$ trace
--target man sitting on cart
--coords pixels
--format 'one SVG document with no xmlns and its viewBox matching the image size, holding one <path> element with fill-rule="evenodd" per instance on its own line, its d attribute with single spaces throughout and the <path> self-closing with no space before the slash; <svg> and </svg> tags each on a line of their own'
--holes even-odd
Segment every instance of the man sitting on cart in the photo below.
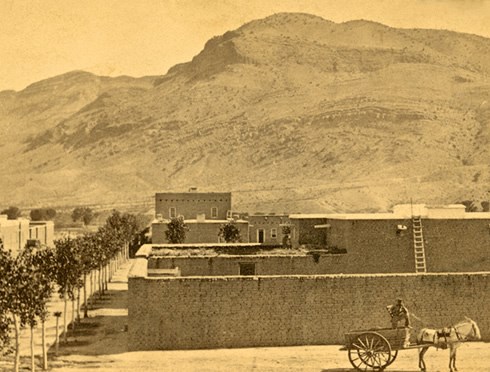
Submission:
<svg viewBox="0 0 490 372">
<path fill-rule="evenodd" d="M 403 303 L 403 300 L 399 297 L 396 304 L 387 306 L 387 309 L 390 314 L 391 318 L 392 328 L 396 329 L 398 327 L 398 323 L 401 321 L 405 320 L 405 327 L 410 328 L 411 328 L 410 323 L 410 316 L 408 310 Z"/>
</svg>

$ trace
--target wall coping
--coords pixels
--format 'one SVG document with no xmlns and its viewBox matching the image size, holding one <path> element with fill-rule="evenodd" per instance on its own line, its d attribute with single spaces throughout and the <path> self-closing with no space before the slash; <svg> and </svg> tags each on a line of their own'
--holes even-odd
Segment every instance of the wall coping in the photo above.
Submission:
<svg viewBox="0 0 490 372">
<path fill-rule="evenodd" d="M 134 260 L 134 261 L 130 268 L 129 272 L 128 273 L 128 279 L 135 278 L 146 278 L 148 277 L 148 273 L 147 262 L 146 258 L 139 257 Z"/>
<path fill-rule="evenodd" d="M 143 244 L 138 250 L 135 255 L 135 258 L 147 258 L 151 255 L 152 249 L 152 245 L 150 244 Z"/>
<path fill-rule="evenodd" d="M 165 255 L 151 254 L 151 258 L 166 259 L 187 259 L 191 258 L 196 259 L 222 258 L 227 259 L 250 259 L 257 258 L 261 259 L 268 258 L 296 258 L 313 257 L 313 255 L 307 253 L 301 252 L 297 254 L 253 254 L 241 255 L 219 254 L 197 255 Z M 321 254 L 321 257 L 331 257 L 329 256 L 337 257 L 342 256 L 346 256 L 349 254 L 341 253 L 335 254 Z"/>
<path fill-rule="evenodd" d="M 175 248 L 179 249 L 188 248 L 211 248 L 215 247 L 220 248 L 225 247 L 262 247 L 262 244 L 258 243 L 183 243 L 181 244 L 145 244 L 144 246 L 148 245 L 155 249 Z"/>
<path fill-rule="evenodd" d="M 151 277 L 145 276 L 145 279 L 149 280 L 180 281 L 210 281 L 208 282 L 219 281 L 225 282 L 230 281 L 261 281 L 275 279 L 288 279 L 309 280 L 328 279 L 365 278 L 381 278 L 392 277 L 396 278 L 409 277 L 462 277 L 466 276 L 473 277 L 485 277 L 490 275 L 490 271 L 485 272 L 452 273 L 397 273 L 375 274 L 335 274 L 313 275 L 268 275 L 246 276 L 193 276 L 171 277 Z"/>
</svg>

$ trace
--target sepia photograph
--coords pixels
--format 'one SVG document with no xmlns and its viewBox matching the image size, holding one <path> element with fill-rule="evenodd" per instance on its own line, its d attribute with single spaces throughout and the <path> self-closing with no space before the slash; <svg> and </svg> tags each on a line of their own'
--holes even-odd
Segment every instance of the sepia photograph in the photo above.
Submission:
<svg viewBox="0 0 490 372">
<path fill-rule="evenodd" d="M 490 372 L 490 0 L 0 0 L 0 371 L 321 372 L 456 372 Z"/>
</svg>

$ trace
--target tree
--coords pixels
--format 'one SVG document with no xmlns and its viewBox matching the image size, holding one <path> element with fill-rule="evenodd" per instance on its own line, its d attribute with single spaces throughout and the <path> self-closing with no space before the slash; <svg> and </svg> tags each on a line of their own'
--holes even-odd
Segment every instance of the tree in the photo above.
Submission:
<svg viewBox="0 0 490 372">
<path fill-rule="evenodd" d="M 9 298 L 11 289 L 10 288 L 10 279 L 9 277 L 11 273 L 12 258 L 10 252 L 3 249 L 3 243 L 0 238 L 0 266 L 3 270 L 0 270 L 0 350 L 1 354 L 7 354 L 13 351 L 10 346 L 11 341 L 10 337 L 12 321 L 11 317 L 9 316 L 10 310 L 9 306 L 10 302 Z"/>
<path fill-rule="evenodd" d="M 40 221 L 44 220 L 44 211 L 41 209 L 34 209 L 30 211 L 30 219 L 33 221 Z"/>
<path fill-rule="evenodd" d="M 218 236 L 222 239 L 227 243 L 232 243 L 241 242 L 240 230 L 237 228 L 236 224 L 232 221 L 228 222 L 228 223 L 221 225 L 219 231 Z"/>
<path fill-rule="evenodd" d="M 14 206 L 10 206 L 9 208 L 3 210 L 0 214 L 5 214 L 7 215 L 9 220 L 14 220 L 20 217 L 21 216 L 21 212 L 19 208 Z"/>
<path fill-rule="evenodd" d="M 57 213 L 55 209 L 51 208 L 48 208 L 45 210 L 46 214 L 47 220 L 53 220 L 56 216 Z"/>
<path fill-rule="evenodd" d="M 476 212 L 478 209 L 477 205 L 472 201 L 470 200 L 465 200 L 461 202 L 465 207 L 465 211 L 468 212 Z"/>
<path fill-rule="evenodd" d="M 290 249 L 291 247 L 291 226 L 287 225 L 283 225 L 285 226 L 282 226 L 282 232 L 283 236 L 282 243 L 283 248 Z"/>
<path fill-rule="evenodd" d="M 74 240 L 69 237 L 65 237 L 55 241 L 55 254 L 56 270 L 55 280 L 59 287 L 59 293 L 64 302 L 64 341 L 67 342 L 67 321 L 66 317 L 67 311 L 67 303 L 69 298 L 73 302 L 75 299 L 74 289 L 81 286 L 82 264 L 80 263 L 81 257 Z"/>
<path fill-rule="evenodd" d="M 51 297 L 53 290 L 53 282 L 55 275 L 55 271 L 54 252 L 50 249 L 43 248 L 37 249 L 26 249 L 22 250 L 17 258 L 19 266 L 28 278 L 29 284 L 22 290 L 22 299 L 25 305 L 21 315 L 21 323 L 30 326 L 31 342 L 31 371 L 34 371 L 35 367 L 34 340 L 34 327 L 37 325 L 38 319 L 41 321 L 42 333 L 43 368 L 47 370 L 47 352 L 45 336 L 45 321 L 48 315 L 48 311 L 47 304 Z"/>
<path fill-rule="evenodd" d="M 93 219 L 95 216 L 93 212 L 90 208 L 86 207 L 78 207 L 73 210 L 72 215 L 72 219 L 74 222 L 81 221 L 83 222 L 85 226 L 90 224 L 90 223 Z"/>
<path fill-rule="evenodd" d="M 481 203 L 482 211 L 485 212 L 489 212 L 490 210 L 490 202 L 488 201 L 482 201 Z"/>
<path fill-rule="evenodd" d="M 40 221 L 53 220 L 56 215 L 56 210 L 55 210 L 51 208 L 41 208 L 39 209 L 34 209 L 30 211 L 30 217 L 32 221 Z"/>
<path fill-rule="evenodd" d="M 174 244 L 180 244 L 184 243 L 186 236 L 186 231 L 187 227 L 185 224 L 183 217 L 178 217 L 176 218 L 172 218 L 167 225 L 167 231 L 165 231 L 166 237 L 169 243 Z"/>
</svg>

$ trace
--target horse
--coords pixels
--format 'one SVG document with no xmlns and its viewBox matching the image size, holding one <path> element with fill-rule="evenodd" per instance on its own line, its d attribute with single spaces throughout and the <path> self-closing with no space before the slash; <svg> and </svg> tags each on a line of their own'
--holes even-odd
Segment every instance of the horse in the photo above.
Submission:
<svg viewBox="0 0 490 372">
<path fill-rule="evenodd" d="M 476 322 L 466 317 L 464 318 L 466 319 L 452 326 L 437 330 L 435 329 L 425 328 L 420 331 L 417 337 L 417 345 L 424 345 L 419 352 L 419 367 L 422 372 L 426 372 L 426 366 L 423 358 L 428 349 L 432 346 L 445 349 L 445 348 L 449 347 L 450 351 L 449 366 L 450 372 L 457 371 L 456 364 L 456 351 L 462 342 L 473 340 L 480 340 L 481 338 L 480 330 Z"/>
</svg>

